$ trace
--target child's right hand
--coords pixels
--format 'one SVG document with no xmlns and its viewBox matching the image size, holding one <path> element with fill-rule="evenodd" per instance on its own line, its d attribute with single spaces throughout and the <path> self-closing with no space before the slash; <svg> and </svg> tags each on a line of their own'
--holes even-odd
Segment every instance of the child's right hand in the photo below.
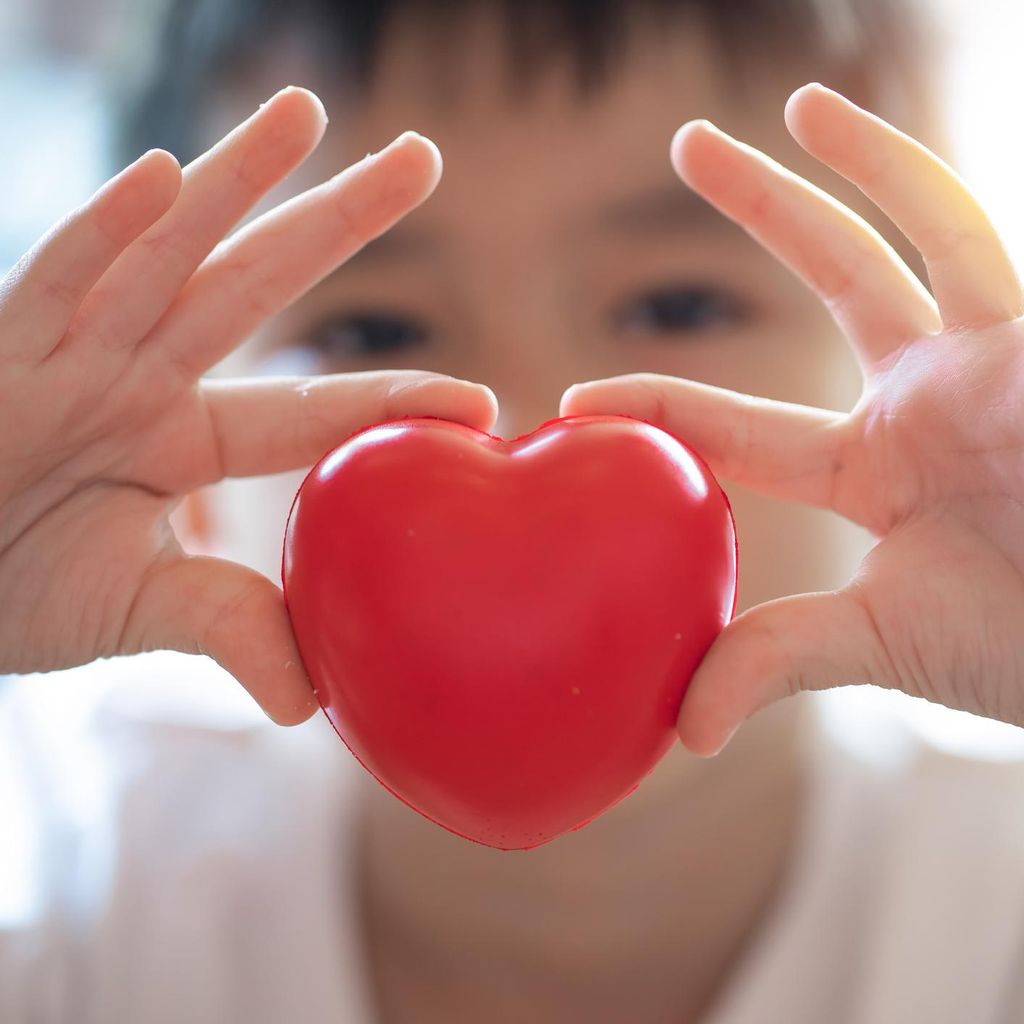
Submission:
<svg viewBox="0 0 1024 1024">
<path fill-rule="evenodd" d="M 319 100 L 305 89 L 286 88 L 183 172 L 170 154 L 154 149 L 120 174 L 43 237 L 0 283 L 0 673 L 23 673 L 69 667 L 101 657 L 165 648 L 210 655 L 241 681 L 269 716 L 283 725 L 304 721 L 317 704 L 302 666 L 278 586 L 260 574 L 228 561 L 184 554 L 167 521 L 183 494 L 226 477 L 268 474 L 310 465 L 333 445 L 364 425 L 406 415 L 437 415 L 489 430 L 496 414 L 494 395 L 482 386 L 413 370 L 303 378 L 204 380 L 200 376 L 277 311 L 285 307 L 429 195 L 441 173 L 434 145 L 412 134 L 224 237 L 257 201 L 309 155 L 322 137 L 327 120 Z"/>
</svg>

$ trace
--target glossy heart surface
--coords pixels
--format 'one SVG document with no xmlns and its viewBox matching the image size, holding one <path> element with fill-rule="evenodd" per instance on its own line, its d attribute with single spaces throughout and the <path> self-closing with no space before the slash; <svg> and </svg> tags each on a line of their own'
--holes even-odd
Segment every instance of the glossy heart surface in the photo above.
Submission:
<svg viewBox="0 0 1024 1024">
<path fill-rule="evenodd" d="M 286 529 L 282 569 L 286 602 L 301 656 L 328 719 L 358 761 L 394 795 L 444 829 L 492 848 L 528 850 L 585 825 L 633 791 L 676 741 L 675 721 L 690 678 L 704 654 L 735 611 L 737 570 L 736 531 L 727 499 L 704 462 L 680 440 L 652 424 L 623 416 L 577 416 L 552 420 L 520 438 L 507 440 L 452 422 L 422 416 L 367 427 L 324 456 L 306 477 L 294 501 Z"/>
</svg>

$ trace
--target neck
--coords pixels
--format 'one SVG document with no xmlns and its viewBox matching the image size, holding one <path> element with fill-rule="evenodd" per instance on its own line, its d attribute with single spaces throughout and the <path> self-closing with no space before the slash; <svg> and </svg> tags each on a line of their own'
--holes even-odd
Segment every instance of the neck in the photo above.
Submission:
<svg viewBox="0 0 1024 1024">
<path fill-rule="evenodd" d="M 506 1008 L 513 999 L 538 1022 L 538 1006 L 549 1006 L 552 1021 L 622 1019 L 623 992 L 632 993 L 630 1018 L 680 1021 L 691 1019 L 711 1000 L 768 909 L 785 876 L 804 796 L 809 718 L 805 702 L 785 701 L 751 718 L 720 756 L 705 761 L 687 754 L 678 742 L 633 794 L 587 826 L 531 851 L 496 851 L 456 837 L 405 806 L 366 775 L 360 816 L 363 911 L 371 967 L 383 1006 L 395 1009 L 385 1020 L 405 1020 L 403 994 L 421 1022 L 433 999 L 438 1020 L 454 1006 L 470 1008 L 478 997 L 483 1019 L 493 1019 L 495 994 L 507 987 Z M 444 991 L 453 993 L 453 1002 L 442 1003 Z"/>
</svg>

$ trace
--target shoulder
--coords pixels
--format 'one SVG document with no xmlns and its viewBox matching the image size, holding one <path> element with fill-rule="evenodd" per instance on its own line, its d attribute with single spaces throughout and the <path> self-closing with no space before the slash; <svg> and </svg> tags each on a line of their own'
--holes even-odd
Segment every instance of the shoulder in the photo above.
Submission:
<svg viewBox="0 0 1024 1024">
<path fill-rule="evenodd" d="M 825 764 L 824 773 L 846 778 L 849 786 L 891 813 L 893 843 L 912 843 L 933 855 L 952 858 L 993 857 L 1024 842 L 1024 730 L 952 712 L 920 701 L 914 703 L 919 714 L 904 713 L 902 694 L 892 701 L 857 701 L 854 694 L 833 697 L 831 709 L 824 703 L 819 717 L 818 752 Z"/>
<path fill-rule="evenodd" d="M 1000 749 L 975 743 L 973 755 L 953 745 L 954 732 L 945 744 L 926 729 L 912 726 L 904 716 L 876 711 L 859 726 L 852 722 L 841 737 L 833 725 L 829 732 L 831 771 L 846 779 L 846 788 L 861 795 L 856 818 L 847 823 L 846 842 L 870 850 L 870 879 L 863 892 L 865 930 L 857 998 L 867 1019 L 906 1019 L 1002 1021 L 1007 999 L 1016 999 L 1015 1012 L 1024 1015 L 1024 991 L 1012 997 L 1009 989 L 1024 972 L 1024 742 Z M 1002 734 L 979 724 L 977 736 Z"/>
<path fill-rule="evenodd" d="M 170 656 L 110 660 L 67 673 L 17 681 L 0 703 L 0 733 L 7 733 L 0 742 L 0 784 L 17 789 L 15 823 L 23 838 L 18 856 L 0 850 L 0 991 L 0 1020 L 91 1019 L 79 1007 L 81 979 L 88 979 L 91 1006 L 145 1005 L 167 987 L 166 997 L 188 1017 L 187 994 L 175 991 L 175 969 L 191 969 L 198 979 L 226 957 L 278 958 L 282 951 L 265 948 L 277 933 L 244 928 L 261 916 L 295 932 L 294 915 L 309 902 L 289 882 L 330 878 L 332 856 L 343 857 L 346 818 L 352 813 L 357 766 L 321 714 L 291 730 L 272 725 L 232 679 L 204 659 Z M 196 990 L 197 1005 L 216 1005 L 216 995 Z"/>
</svg>

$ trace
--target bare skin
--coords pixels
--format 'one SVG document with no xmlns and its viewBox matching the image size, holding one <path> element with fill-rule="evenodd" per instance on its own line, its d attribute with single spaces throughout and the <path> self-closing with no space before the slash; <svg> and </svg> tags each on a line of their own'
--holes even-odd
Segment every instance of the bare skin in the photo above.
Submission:
<svg viewBox="0 0 1024 1024">
<path fill-rule="evenodd" d="M 787 83 L 776 82 L 749 105 L 728 99 L 704 40 L 697 31 L 674 40 L 675 65 L 652 58 L 630 65 L 585 116 L 557 74 L 538 92 L 539 104 L 511 112 L 499 92 L 500 42 L 481 22 L 458 70 L 473 101 L 450 108 L 416 85 L 423 66 L 414 35 L 395 34 L 372 94 L 356 109 L 337 96 L 337 130 L 298 172 L 290 187 L 299 188 L 372 147 L 396 125 L 415 124 L 440 143 L 446 174 L 431 200 L 366 251 L 267 327 L 226 366 L 237 373 L 283 354 L 335 372 L 415 365 L 486 382 L 500 398 L 498 433 L 515 437 L 549 418 L 569 383 L 641 369 L 801 403 L 848 409 L 857 397 L 858 366 L 833 321 L 805 287 L 724 216 L 692 217 L 664 229 L 655 213 L 628 234 L 565 236 L 617 200 L 675 184 L 662 142 L 689 113 L 719 120 L 813 176 L 821 168 L 794 144 L 780 115 Z M 753 719 L 721 757 L 704 763 L 677 745 L 630 798 L 582 830 L 527 854 L 507 854 L 464 842 L 420 817 L 366 778 L 361 828 L 364 927 L 380 1024 L 444 1021 L 699 1021 L 729 978 L 784 886 L 805 790 L 806 719 L 799 703 L 787 703 Z M 785 594 L 837 585 L 865 542 L 838 520 L 734 486 L 725 479 L 742 537 L 740 610 Z M 707 280 L 731 288 L 755 310 L 747 322 L 723 322 L 676 336 L 616 333 L 608 324 L 608 294 L 623 299 L 664 281 Z M 368 307 L 423 321 L 437 329 L 429 344 L 385 355 L 337 352 L 303 340 L 320 317 Z M 239 106 L 228 96 L 210 132 L 235 118 Z M 866 213 L 870 205 L 840 183 L 842 198 Z M 275 549 L 277 522 L 267 525 L 266 547 Z M 911 263 L 915 254 L 893 233 Z M 242 95 L 259 94 L 250 81 Z"/>
<path fill-rule="evenodd" d="M 181 496 L 225 477 L 300 469 L 354 427 L 377 418 L 428 411 L 514 436 L 561 411 L 634 412 L 693 439 L 726 481 L 741 533 L 741 616 L 712 651 L 683 706 L 680 734 L 694 753 L 713 753 L 747 712 L 802 688 L 868 679 L 1024 725 L 1013 625 L 1021 620 L 1021 334 L 1021 288 L 993 232 L 959 183 L 929 153 L 828 93 L 802 89 L 804 68 L 739 102 L 696 30 L 628 65 L 601 101 L 581 113 L 555 68 L 534 105 L 510 111 L 496 87 L 497 40 L 485 21 L 466 39 L 465 104 L 449 109 L 424 89 L 414 36 L 397 32 L 367 103 L 338 103 L 335 134 L 307 159 L 325 129 L 316 99 L 297 89 L 274 101 L 213 154 L 180 172 L 167 154 L 148 157 L 41 244 L 0 289 L 0 408 L 16 418 L 18 442 L 0 451 L 0 587 L 2 668 L 29 671 L 160 646 L 213 653 L 278 722 L 301 722 L 314 708 L 275 586 L 242 566 L 187 557 L 167 523 Z M 456 840 L 365 781 L 366 929 L 383 1022 L 496 1019 L 493 992 L 504 991 L 511 1020 L 623 1020 L 615 995 L 653 1021 L 700 1020 L 781 890 L 805 788 L 799 702 L 782 702 L 750 720 L 720 757 L 707 762 L 677 747 L 627 801 L 581 831 L 529 854 L 503 854 Z M 307 329 L 319 318 L 370 305 L 431 324 L 430 342 L 383 357 L 316 347 Z M 737 301 L 744 315 L 718 314 L 692 330 L 653 328 L 631 300 L 677 282 L 706 282 Z M 323 179 L 412 125 L 436 138 L 446 156 L 446 177 L 429 202 L 362 251 L 434 189 L 440 168 L 431 145 L 415 136 L 213 248 L 238 218 Z M 328 376 L 242 383 L 198 379 L 249 335 L 235 366 L 301 350 Z M 800 178 L 696 124 L 669 142 L 681 121 L 704 117 L 784 161 Z M 253 81 L 224 99 L 214 136 L 268 91 Z M 851 179 L 827 183 L 846 211 L 806 185 L 826 178 L 817 156 Z M 882 539 L 852 587 L 842 586 L 864 546 L 864 529 Z M 639 195 L 705 196 L 717 213 L 663 199 L 637 208 Z M 926 254 L 935 301 L 895 256 L 917 267 L 916 245 Z M 908 234 L 893 231 L 851 182 L 862 186 Z M 621 376 L 619 381 L 563 395 L 574 382 Z M 885 154 L 884 169 L 859 164 L 855 154 Z M 281 523 L 267 521 L 267 551 L 277 547 Z M 877 223 L 892 251 L 853 214 Z"/>
<path fill-rule="evenodd" d="M 432 199 L 390 233 L 394 247 L 374 243 L 224 362 L 223 371 L 241 374 L 281 357 L 324 371 L 369 371 L 413 365 L 488 383 L 499 397 L 498 433 L 515 437 L 553 416 L 561 392 L 574 381 L 643 368 L 840 407 L 853 401 L 858 371 L 836 331 L 796 282 L 726 219 L 709 209 L 667 231 L 648 213 L 627 233 L 562 242 L 561 224 L 587 224 L 599 209 L 653 189 L 679 195 L 663 143 L 680 119 L 680 103 L 761 132 L 767 146 L 785 136 L 766 111 L 726 103 L 700 35 L 680 37 L 678 68 L 632 65 L 585 118 L 559 75 L 547 84 L 540 106 L 509 112 L 494 73 L 500 42 L 481 24 L 465 68 L 477 105 L 449 107 L 413 86 L 420 66 L 414 38 L 396 35 L 372 95 L 356 110 L 328 94 L 337 129 L 287 183 L 290 191 L 312 184 L 372 146 L 396 124 L 417 124 L 443 147 L 446 173 Z M 367 776 L 360 822 L 364 903 L 361 908 L 379 1024 L 488 1021 L 697 1021 L 725 982 L 784 885 L 805 787 L 805 717 L 794 703 L 759 717 L 727 756 L 704 763 L 677 745 L 628 799 L 584 829 L 526 854 L 502 853 L 457 838 L 408 809 Z M 740 606 L 839 580 L 859 542 L 841 523 L 727 485 L 743 540 Z M 621 301 L 665 281 L 705 280 L 731 290 L 757 310 L 746 322 L 725 320 L 689 334 L 624 336 L 607 325 L 608 308 L 594 297 L 610 293 Z M 385 356 L 340 355 L 303 340 L 320 317 L 368 307 L 440 324 L 432 343 Z M 212 137 L 276 79 L 298 71 L 283 64 L 224 103 L 207 128 Z M 284 508 L 295 479 L 251 504 Z M 274 553 L 279 542 L 279 517 L 269 516 L 262 545 Z M 417 234 L 436 236 L 438 249 L 417 250 Z"/>
</svg>

